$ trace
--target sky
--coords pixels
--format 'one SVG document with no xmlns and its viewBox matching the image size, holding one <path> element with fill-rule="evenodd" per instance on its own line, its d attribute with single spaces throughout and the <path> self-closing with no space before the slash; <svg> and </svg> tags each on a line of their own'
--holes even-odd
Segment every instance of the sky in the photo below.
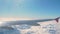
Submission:
<svg viewBox="0 0 60 34">
<path fill-rule="evenodd" d="M 31 18 L 52 18 L 59 17 L 60 15 L 60 9 L 59 11 L 60 7 L 60 0 L 0 0 L 0 17 L 19 17 L 19 18 L 23 17 L 24 19 L 24 17 Z"/>
</svg>

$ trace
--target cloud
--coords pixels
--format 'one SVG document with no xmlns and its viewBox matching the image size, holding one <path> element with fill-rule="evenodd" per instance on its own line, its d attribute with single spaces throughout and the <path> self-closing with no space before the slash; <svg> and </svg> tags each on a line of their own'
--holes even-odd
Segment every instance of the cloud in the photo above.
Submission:
<svg viewBox="0 0 60 34">
<path fill-rule="evenodd" d="M 50 24 L 55 24 L 55 25 L 58 25 L 56 26 L 57 29 L 60 29 L 59 26 L 60 26 L 60 19 L 59 19 L 59 23 L 56 23 L 56 21 L 54 20 L 53 21 L 47 21 L 47 22 L 40 22 L 40 24 L 41 26 L 32 26 L 30 29 L 26 29 L 26 30 L 20 30 L 21 31 L 21 33 L 25 34 L 24 33 L 27 33 L 27 32 L 32 32 L 33 31 L 35 34 L 38 34 L 39 33 L 39 34 L 50 34 L 48 32 L 46 32 L 47 29 L 45 29 L 41 27 L 47 26 L 45 26 Z M 2 20 L 13 20 L 16 19 L 16 20 L 19 20 L 19 19 L 21 20 L 21 19 L 24 19 L 24 20 L 27 19 L 27 20 L 30 20 L 31 18 L 0 18 L 0 21 L 2 19 Z M 59 32 L 60 30 L 58 30 Z M 23 33 L 23 32 L 25 32 Z M 57 26 L 58 26 L 58 27 Z M 57 33 L 58 33 L 58 32 Z"/>
</svg>

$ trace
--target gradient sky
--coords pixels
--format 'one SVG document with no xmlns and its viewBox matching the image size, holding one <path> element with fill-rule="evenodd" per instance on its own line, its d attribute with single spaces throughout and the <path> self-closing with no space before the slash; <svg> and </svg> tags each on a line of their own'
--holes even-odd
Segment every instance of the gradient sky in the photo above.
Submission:
<svg viewBox="0 0 60 34">
<path fill-rule="evenodd" d="M 35 18 L 54 18 L 60 16 L 60 0 L 0 0 L 0 17 L 22 17 Z"/>
</svg>

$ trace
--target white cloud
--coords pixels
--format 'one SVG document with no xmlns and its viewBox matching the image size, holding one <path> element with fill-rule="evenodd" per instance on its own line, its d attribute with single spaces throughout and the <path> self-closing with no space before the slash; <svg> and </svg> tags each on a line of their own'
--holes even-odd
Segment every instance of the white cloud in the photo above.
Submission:
<svg viewBox="0 0 60 34">
<path fill-rule="evenodd" d="M 34 34 L 39 34 L 37 33 L 42 34 L 49 34 L 47 30 L 48 29 L 41 28 L 43 27 L 50 24 L 55 24 L 56 26 L 57 31 L 58 29 L 57 34 L 59 33 L 60 34 L 59 32 L 60 32 L 59 28 L 60 29 L 59 25 L 60 27 L 60 20 L 59 18 L 59 23 L 57 23 L 54 19 L 53 21 L 41 22 L 40 23 L 41 26 L 32 26 L 30 29 L 22 30 L 21 31 L 22 34 L 26 33 L 30 31 L 31 33 L 32 31 L 36 33 Z M 3 20 L 7 20 L 10 19 L 10 20 L 14 18 L 3 18 Z M 31 19 L 29 18 L 24 18 L 27 19 Z M 19 21 L 19 18 L 15 18 L 18 19 Z M 22 18 L 21 17 L 21 19 L 22 19 Z M 23 32 L 24 32 L 25 33 L 23 33 Z"/>
</svg>

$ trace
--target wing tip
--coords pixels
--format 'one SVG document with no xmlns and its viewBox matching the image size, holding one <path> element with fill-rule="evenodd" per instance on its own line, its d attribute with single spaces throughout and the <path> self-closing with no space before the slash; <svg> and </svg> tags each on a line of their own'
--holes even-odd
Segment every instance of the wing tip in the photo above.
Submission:
<svg viewBox="0 0 60 34">
<path fill-rule="evenodd" d="M 55 19 L 58 24 L 60 17 L 58 17 Z"/>
</svg>

